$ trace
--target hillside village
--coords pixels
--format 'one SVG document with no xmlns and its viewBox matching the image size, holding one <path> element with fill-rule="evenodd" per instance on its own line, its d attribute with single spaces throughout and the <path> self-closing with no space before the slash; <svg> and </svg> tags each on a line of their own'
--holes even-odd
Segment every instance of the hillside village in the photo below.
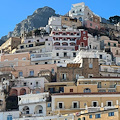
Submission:
<svg viewBox="0 0 120 120">
<path fill-rule="evenodd" d="M 38 29 L 27 32 L 24 31 L 19 37 L 11 37 L 5 42 L 0 46 L 0 116 L 0 120 L 97 120 L 99 117 L 99 120 L 120 120 L 120 22 L 112 23 L 101 17 L 93 12 L 83 2 L 81 3 L 73 4 L 71 9 L 66 15 L 62 16 L 51 16 L 48 21 L 47 27 L 41 27 Z"/>
</svg>

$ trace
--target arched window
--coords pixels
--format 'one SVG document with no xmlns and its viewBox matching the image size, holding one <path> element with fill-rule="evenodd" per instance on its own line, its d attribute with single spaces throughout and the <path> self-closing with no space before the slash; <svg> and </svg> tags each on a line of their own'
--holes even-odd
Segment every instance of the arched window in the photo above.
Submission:
<svg viewBox="0 0 120 120">
<path fill-rule="evenodd" d="M 38 105 L 35 107 L 35 111 L 34 109 L 35 114 L 42 114 L 43 112 L 43 107 L 41 105 Z"/>
<path fill-rule="evenodd" d="M 23 109 L 23 113 L 25 114 L 29 114 L 29 107 L 27 106 L 26 105 Z"/>
<path fill-rule="evenodd" d="M 85 88 L 84 91 L 84 93 L 90 93 L 92 91 L 88 88 Z"/>
</svg>

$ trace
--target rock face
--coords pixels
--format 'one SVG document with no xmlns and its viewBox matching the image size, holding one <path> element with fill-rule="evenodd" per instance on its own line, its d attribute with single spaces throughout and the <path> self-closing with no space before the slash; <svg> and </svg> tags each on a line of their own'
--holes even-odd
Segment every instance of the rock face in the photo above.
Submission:
<svg viewBox="0 0 120 120">
<path fill-rule="evenodd" d="M 60 16 L 56 14 L 55 15 L 55 10 L 52 9 L 52 8 L 45 6 L 47 7 L 39 8 L 31 15 L 27 17 L 28 18 L 24 20 L 17 24 L 15 28 L 14 27 L 14 31 L 8 33 L 8 35 L 2 37 L 1 40 L 2 41 L 4 41 L 10 37 L 16 37 L 21 36 L 21 34 L 25 31 L 27 32 L 33 30 L 33 29 L 37 29 L 37 28 L 46 26 L 48 23 L 48 21 L 49 17 L 54 16 Z"/>
</svg>

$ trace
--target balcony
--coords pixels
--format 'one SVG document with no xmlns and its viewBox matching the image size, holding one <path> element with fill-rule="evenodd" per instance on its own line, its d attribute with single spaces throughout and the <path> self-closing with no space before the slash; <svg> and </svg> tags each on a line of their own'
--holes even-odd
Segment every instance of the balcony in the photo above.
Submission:
<svg viewBox="0 0 120 120">
<path fill-rule="evenodd" d="M 32 63 L 34 61 L 47 60 L 51 60 L 52 58 L 52 56 L 48 56 L 44 57 L 42 56 L 40 57 L 36 58 L 38 57 L 32 58 L 31 59 Z"/>
</svg>

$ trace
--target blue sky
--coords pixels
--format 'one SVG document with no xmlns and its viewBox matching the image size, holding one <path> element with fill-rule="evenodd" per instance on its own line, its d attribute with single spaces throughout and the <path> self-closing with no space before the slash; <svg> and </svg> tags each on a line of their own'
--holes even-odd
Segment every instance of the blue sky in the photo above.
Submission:
<svg viewBox="0 0 120 120">
<path fill-rule="evenodd" d="M 42 7 L 47 6 L 51 7 L 56 10 L 56 13 L 63 15 L 69 11 L 71 9 L 71 5 L 75 3 L 85 2 L 86 5 L 95 13 L 99 15 L 108 19 L 110 17 L 108 16 L 119 15 L 120 17 L 120 0 L 85 0 L 0 0 L 0 39 L 1 37 L 2 36 L 7 35 L 9 31 L 13 31 L 16 24 L 20 22 L 24 19 L 29 15 L 30 15 L 38 8 Z"/>
</svg>

